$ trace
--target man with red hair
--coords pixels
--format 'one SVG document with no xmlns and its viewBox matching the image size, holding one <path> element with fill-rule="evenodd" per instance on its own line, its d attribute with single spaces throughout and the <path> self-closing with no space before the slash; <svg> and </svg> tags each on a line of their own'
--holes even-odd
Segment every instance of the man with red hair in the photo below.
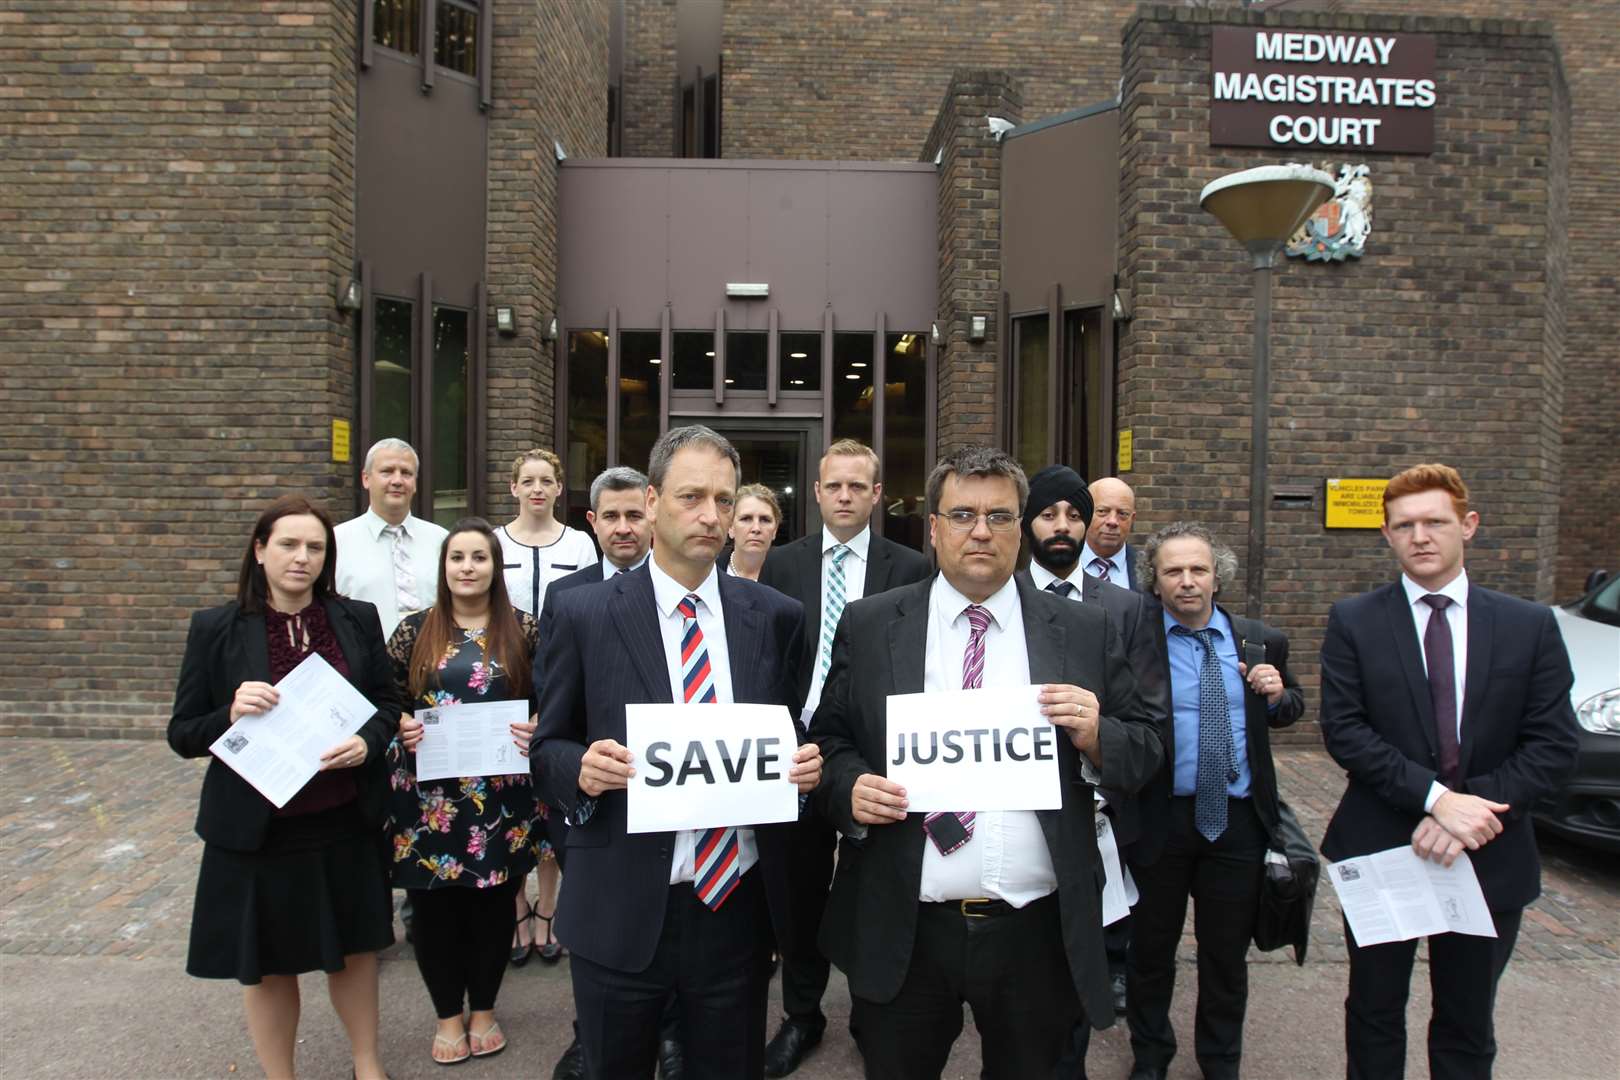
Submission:
<svg viewBox="0 0 1620 1080">
<path fill-rule="evenodd" d="M 1410 843 L 1418 854 L 1449 866 L 1466 850 L 1495 923 L 1496 939 L 1447 933 L 1429 938 L 1433 1010 L 1428 1043 L 1429 1074 L 1435 1078 L 1489 1078 L 1495 1054 L 1493 1015 L 1496 987 L 1513 949 L 1524 907 L 1540 894 L 1540 868 L 1529 812 L 1538 800 L 1559 788 L 1576 762 L 1576 726 L 1569 695 L 1574 676 L 1551 609 L 1472 584 L 1464 568 L 1464 550 L 1480 524 L 1460 475 L 1450 466 L 1425 463 L 1395 475 L 1384 492 L 1384 534 L 1403 572 L 1398 581 L 1333 605 L 1321 653 L 1322 731 L 1328 751 L 1347 772 L 1349 783 L 1329 826 L 1321 850 L 1336 861 Z M 1416 940 L 1359 946 L 1346 926 L 1350 973 L 1346 1010 L 1347 1075 L 1351 1078 L 1400 1078 L 1406 1062 L 1405 1014 Z"/>
</svg>

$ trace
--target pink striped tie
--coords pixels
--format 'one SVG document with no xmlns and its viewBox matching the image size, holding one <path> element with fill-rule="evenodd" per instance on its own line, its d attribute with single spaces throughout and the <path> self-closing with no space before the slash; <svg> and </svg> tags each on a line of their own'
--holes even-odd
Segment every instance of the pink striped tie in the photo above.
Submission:
<svg viewBox="0 0 1620 1080">
<path fill-rule="evenodd" d="M 707 828 L 699 834 L 694 855 L 694 889 L 699 899 L 712 910 L 718 910 L 740 881 L 738 840 L 735 827 Z M 717 699 L 713 673 L 701 628 L 697 620 L 697 596 L 689 593 L 677 606 L 684 620 L 681 650 L 684 703 L 715 703 Z"/>
<path fill-rule="evenodd" d="M 973 603 L 964 609 L 970 624 L 970 636 L 964 653 L 962 684 L 963 689 L 976 689 L 982 687 L 985 652 L 984 638 L 991 621 L 989 610 Z M 971 839 L 976 815 L 971 811 L 958 811 L 953 814 L 963 827 L 964 833 L 960 840 L 947 846 L 935 837 L 929 827 L 938 819 L 948 816 L 946 812 L 935 812 L 925 816 L 924 827 L 943 855 L 948 855 L 963 846 Z"/>
</svg>

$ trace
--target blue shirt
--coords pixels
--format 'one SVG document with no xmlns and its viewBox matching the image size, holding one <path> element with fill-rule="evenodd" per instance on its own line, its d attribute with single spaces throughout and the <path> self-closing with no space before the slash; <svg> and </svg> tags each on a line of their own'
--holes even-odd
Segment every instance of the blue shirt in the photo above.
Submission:
<svg viewBox="0 0 1620 1080">
<path fill-rule="evenodd" d="M 1200 678 L 1204 649 L 1197 638 L 1188 633 L 1177 632 L 1181 625 L 1167 609 L 1163 614 L 1171 682 L 1171 698 L 1175 751 L 1173 766 L 1173 795 L 1190 796 L 1195 794 L 1198 758 Z M 1250 794 L 1250 768 L 1247 760 L 1244 685 L 1238 671 L 1239 656 L 1231 624 L 1225 613 L 1216 607 L 1207 627 L 1215 632 L 1212 639 L 1228 698 L 1236 779 L 1228 783 L 1228 795 L 1247 798 Z"/>
</svg>

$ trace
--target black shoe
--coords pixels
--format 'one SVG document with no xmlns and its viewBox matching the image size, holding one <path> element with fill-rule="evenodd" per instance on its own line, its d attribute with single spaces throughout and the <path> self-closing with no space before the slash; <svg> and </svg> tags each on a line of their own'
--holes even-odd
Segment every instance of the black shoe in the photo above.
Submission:
<svg viewBox="0 0 1620 1080">
<path fill-rule="evenodd" d="M 1144 1064 L 1139 1062 L 1134 1064 L 1128 1080 L 1167 1080 L 1168 1072 L 1167 1066 Z"/>
<path fill-rule="evenodd" d="M 1122 972 L 1111 974 L 1111 988 L 1116 1016 L 1125 1014 L 1127 1006 L 1127 982 L 1126 975 Z"/>
<path fill-rule="evenodd" d="M 585 1075 L 584 1060 L 582 1049 L 576 1038 L 565 1051 L 554 1068 L 551 1080 L 584 1080 Z"/>
<path fill-rule="evenodd" d="M 660 1042 L 658 1052 L 658 1076 L 663 1080 L 681 1080 L 684 1076 L 684 1057 L 681 1043 L 672 1039 L 665 1039 Z"/>
<path fill-rule="evenodd" d="M 508 960 L 513 967 L 523 967 L 527 962 L 532 952 L 537 952 L 539 948 L 534 939 L 534 931 L 532 923 L 540 917 L 531 909 L 529 913 L 518 918 L 514 932 Z M 531 923 L 531 938 L 530 943 L 522 943 L 516 927 L 521 927 L 525 920 Z"/>
<path fill-rule="evenodd" d="M 787 1017 L 765 1049 L 765 1076 L 775 1078 L 786 1077 L 795 1071 L 812 1050 L 819 1044 L 823 1036 L 824 1024 L 816 1025 Z"/>
</svg>

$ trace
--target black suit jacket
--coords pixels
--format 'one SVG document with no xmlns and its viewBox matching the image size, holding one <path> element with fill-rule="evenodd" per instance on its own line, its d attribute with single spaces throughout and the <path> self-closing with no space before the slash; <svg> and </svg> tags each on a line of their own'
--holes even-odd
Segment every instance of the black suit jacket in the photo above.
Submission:
<svg viewBox="0 0 1620 1080">
<path fill-rule="evenodd" d="M 797 600 L 803 605 L 805 618 L 802 653 L 797 662 L 795 686 L 801 706 L 807 699 L 816 664 L 819 660 L 822 613 L 822 529 L 770 550 L 760 574 L 760 581 Z M 921 553 L 872 533 L 870 537 L 864 577 L 863 597 L 870 597 L 893 588 L 923 580 L 929 576 L 928 561 Z"/>
<path fill-rule="evenodd" d="M 822 782 L 814 794 L 819 811 L 846 835 L 821 928 L 820 945 L 826 956 L 846 973 L 852 993 L 880 1003 L 895 998 L 910 966 L 917 921 L 925 839 L 922 813 L 910 813 L 904 821 L 869 828 L 865 838 L 855 841 L 850 792 L 861 773 L 886 774 L 886 697 L 923 691 L 931 579 L 855 602 L 846 608 L 835 638 L 831 667 L 813 727 L 824 757 Z M 1157 732 L 1148 717 L 1117 631 L 1101 608 L 1066 601 L 1021 582 L 1018 586 L 1032 681 L 1070 684 L 1090 688 L 1101 700 L 1102 785 L 1123 792 L 1135 791 L 1159 766 L 1162 750 Z M 1057 740 L 1064 795 L 1062 809 L 1037 812 L 1058 880 L 1063 942 L 1078 995 L 1090 1017 L 1112 1020 L 1113 1012 L 1102 933 L 1100 895 L 1105 874 L 1097 853 L 1092 786 L 1082 778 L 1079 755 L 1066 737 Z"/>
<path fill-rule="evenodd" d="M 597 561 L 552 582 L 547 588 L 538 619 L 537 646 L 532 663 L 531 679 L 532 693 L 537 702 L 541 700 L 544 683 L 543 646 L 549 633 L 549 621 L 554 608 L 554 597 L 572 590 L 593 585 L 604 585 L 608 579 L 603 578 L 601 563 Z M 538 728 L 531 740 L 531 755 L 538 747 L 539 732 Z M 609 594 L 603 593 L 604 598 Z"/>
<path fill-rule="evenodd" d="M 1169 682 L 1165 656 L 1148 623 L 1146 598 L 1140 594 L 1082 572 L 1081 602 L 1100 606 L 1112 620 L 1121 637 L 1127 659 L 1137 680 L 1145 715 L 1163 737 L 1169 718 Z M 1104 785 L 1101 790 L 1107 801 L 1117 843 L 1127 857 L 1141 830 L 1139 807 L 1133 794 L 1110 790 Z M 1026 569 L 1018 575 L 1024 584 L 1035 587 L 1032 576 Z"/>
<path fill-rule="evenodd" d="M 167 737 L 176 754 L 189 758 L 208 756 L 210 745 L 230 727 L 230 707 L 239 686 L 246 681 L 270 682 L 269 658 L 264 615 L 244 613 L 234 602 L 197 612 L 192 616 Z M 368 820 L 382 826 L 385 792 L 385 750 L 397 727 L 401 711 L 377 611 L 371 603 L 331 595 L 321 602 L 350 670 L 349 680 L 378 710 L 358 732 L 367 745 L 367 762 L 359 768 L 360 808 Z M 220 760 L 211 758 L 203 782 L 195 831 L 205 841 L 234 851 L 259 850 L 275 806 Z"/>
<path fill-rule="evenodd" d="M 1244 656 L 1244 643 L 1258 639 L 1265 643 L 1267 661 L 1280 671 L 1286 692 L 1275 711 L 1268 706 L 1265 696 L 1252 692 L 1244 682 L 1245 732 L 1252 804 L 1274 844 L 1280 842 L 1277 780 L 1269 740 L 1269 729 L 1290 726 L 1304 714 L 1304 694 L 1288 665 L 1288 638 L 1279 630 L 1220 608 L 1232 622 L 1240 661 Z M 1158 860 L 1167 833 L 1175 756 L 1175 729 L 1173 709 L 1164 727 L 1165 767 L 1140 794 L 1142 835 L 1131 851 L 1132 862 L 1147 867 Z M 1145 616 L 1168 673 L 1168 657 L 1162 605 L 1156 597 L 1145 597 Z"/>
<path fill-rule="evenodd" d="M 1506 911 L 1523 907 L 1540 894 L 1540 866 L 1528 812 L 1539 799 L 1559 788 L 1575 766 L 1578 734 L 1569 695 L 1574 680 L 1563 640 L 1551 609 L 1470 584 L 1466 612 L 1468 635 L 1460 750 L 1460 791 L 1510 805 L 1501 834 L 1470 856 L 1489 908 Z M 1335 860 L 1406 845 L 1423 816 L 1425 799 L 1438 774 L 1436 725 L 1415 624 L 1400 581 L 1333 605 L 1321 651 L 1322 731 L 1329 754 L 1347 771 L 1349 783 L 1329 824 L 1321 849 Z"/>
<path fill-rule="evenodd" d="M 615 789 L 591 801 L 578 790 L 579 765 L 588 745 L 600 739 L 626 740 L 626 704 L 673 702 L 649 567 L 645 566 L 592 588 L 577 587 L 555 594 L 541 646 L 544 682 L 531 769 L 541 800 L 569 815 L 566 839 L 568 865 L 558 907 L 557 934 L 576 954 L 614 970 L 643 971 L 652 960 L 661 934 L 675 833 L 629 834 L 626 830 L 626 791 Z M 791 660 L 798 653 L 802 610 L 798 603 L 756 583 L 722 573 L 718 575 L 734 701 L 795 706 Z M 751 872 L 760 873 L 779 940 L 790 940 L 786 850 L 793 822 L 753 827 L 760 860 Z"/>
</svg>

